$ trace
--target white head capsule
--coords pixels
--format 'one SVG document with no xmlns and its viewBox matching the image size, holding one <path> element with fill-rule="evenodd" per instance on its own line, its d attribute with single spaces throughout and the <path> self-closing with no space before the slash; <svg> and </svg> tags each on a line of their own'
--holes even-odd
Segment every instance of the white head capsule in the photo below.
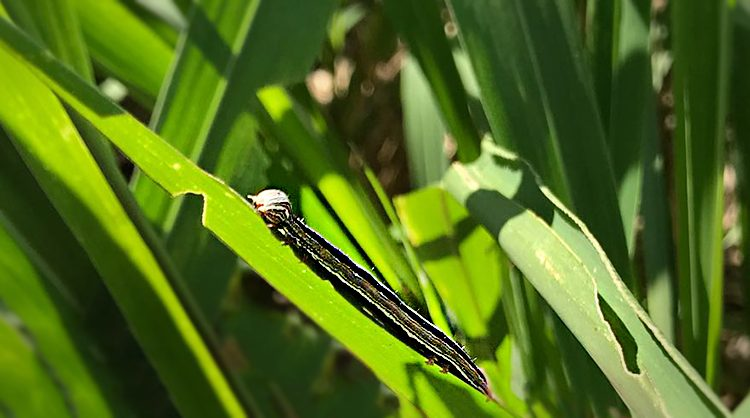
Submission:
<svg viewBox="0 0 750 418">
<path fill-rule="evenodd" d="M 248 195 L 247 197 L 253 205 L 256 212 L 261 215 L 265 222 L 270 226 L 276 226 L 290 219 L 292 215 L 292 209 L 290 201 L 287 195 L 283 191 L 276 189 L 266 189 L 255 195 Z"/>
</svg>

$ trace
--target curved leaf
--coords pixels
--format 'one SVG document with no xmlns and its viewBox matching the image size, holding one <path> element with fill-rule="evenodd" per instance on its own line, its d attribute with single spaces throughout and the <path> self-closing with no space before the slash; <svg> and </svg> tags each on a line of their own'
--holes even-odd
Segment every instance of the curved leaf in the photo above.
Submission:
<svg viewBox="0 0 750 418">
<path fill-rule="evenodd" d="M 0 51 L 1 58 L 0 81 L 3 91 L 10 92 L 0 107 L 0 119 L 38 182 L 91 258 L 144 348 L 175 400 L 177 407 L 187 416 L 244 416 L 243 409 L 205 344 L 198 330 L 167 280 L 166 275 L 125 211 L 83 142 L 60 102 L 9 50 L 3 47 Z M 0 19 L 0 27 L 19 33 L 6 19 Z M 91 87 L 66 69 L 65 73 L 82 85 Z M 48 54 L 47 59 L 64 68 Z M 24 37 L 22 42 L 29 46 L 34 45 Z"/>
<path fill-rule="evenodd" d="M 572 2 L 539 0 L 448 0 L 459 30 L 459 35 L 475 70 L 483 104 L 496 142 L 512 148 L 536 168 L 549 187 L 587 223 L 608 252 L 617 269 L 634 289 L 624 231 L 618 205 L 613 171 L 607 151 L 603 128 L 595 101 L 591 78 L 584 60 L 578 59 L 583 53 Z"/>
<path fill-rule="evenodd" d="M 480 159 L 469 165 L 455 164 L 443 180 L 449 191 L 467 207 L 472 215 L 494 235 L 511 260 L 545 299 L 576 337 L 607 377 L 635 416 L 653 417 L 668 416 L 690 417 L 727 416 L 728 411 L 674 347 L 668 343 L 624 285 L 598 243 L 583 223 L 559 202 L 546 187 L 539 185 L 537 177 L 526 164 L 511 154 L 487 143 Z"/>
</svg>

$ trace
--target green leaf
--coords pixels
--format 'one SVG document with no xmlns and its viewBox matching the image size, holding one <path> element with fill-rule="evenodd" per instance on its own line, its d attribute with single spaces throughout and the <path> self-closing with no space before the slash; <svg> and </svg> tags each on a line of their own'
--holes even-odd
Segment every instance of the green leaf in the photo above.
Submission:
<svg viewBox="0 0 750 418">
<path fill-rule="evenodd" d="M 0 327 L 11 327 L 0 333 L 0 346 L 5 348 L 0 356 L 6 359 L 13 356 L 28 357 L 15 363 L 6 364 L 2 368 L 15 376 L 5 375 L 3 380 L 7 383 L 0 390 L 0 411 L 5 408 L 16 416 L 73 416 L 77 415 L 107 417 L 126 412 L 126 405 L 121 402 L 111 402 L 106 396 L 106 388 L 112 389 L 112 381 L 107 382 L 99 379 L 89 366 L 102 367 L 86 350 L 81 350 L 85 343 L 79 323 L 75 323 L 74 318 L 76 305 L 51 285 L 56 281 L 52 273 L 48 266 L 39 263 L 37 268 L 21 247 L 22 237 L 13 235 L 0 217 Z M 51 410 L 57 409 L 57 414 L 31 413 L 33 409 L 43 405 Z M 24 371 L 23 363 L 29 363 L 30 370 Z M 22 389 L 14 394 L 13 386 Z M 23 340 L 21 344 L 17 345 L 17 339 Z M 29 379 L 40 379 L 30 383 Z"/>
<path fill-rule="evenodd" d="M 438 188 L 429 188 L 396 198 L 394 202 L 410 243 L 415 249 L 417 256 L 445 304 L 455 313 L 458 324 L 468 338 L 484 337 L 488 332 L 487 326 L 499 305 L 504 264 L 492 237 L 472 223 L 467 213 L 454 199 Z"/>
<path fill-rule="evenodd" d="M 677 260 L 683 353 L 712 386 L 716 382 L 719 364 L 719 347 L 723 313 L 723 258 L 722 235 L 724 150 L 725 121 L 727 108 L 728 52 L 727 2 L 682 1 L 672 6 L 674 65 L 674 91 L 676 126 L 674 137 L 674 177 L 677 249 Z"/>
<path fill-rule="evenodd" d="M 595 101 L 590 74 L 584 61 L 579 59 L 583 52 L 571 1 L 524 0 L 449 0 L 449 5 L 459 29 L 459 36 L 471 60 L 481 92 L 482 103 L 489 120 L 494 140 L 515 150 L 538 170 L 545 183 L 589 225 L 620 273 L 633 288 L 625 237 L 617 200 L 613 171 L 609 161 L 603 128 Z"/>
<path fill-rule="evenodd" d="M 85 117 L 148 175 L 173 195 L 188 193 L 201 195 L 204 200 L 203 224 L 287 298 L 367 364 L 377 376 L 397 393 L 431 416 L 509 416 L 499 405 L 489 402 L 480 394 L 450 375 L 441 374 L 437 368 L 426 365 L 423 358 L 371 321 L 297 260 L 290 249 L 285 247 L 275 239 L 244 199 L 213 177 L 206 174 L 132 117 L 68 71 L 4 20 L 0 20 L 0 51 L 12 51 L 7 61 L 14 63 L 21 58 L 36 75 L 70 106 Z M 124 309 L 128 316 L 148 316 L 151 329 L 159 328 L 162 343 L 169 338 L 162 329 L 167 313 L 148 311 L 152 308 L 147 299 L 137 299 L 139 310 Z M 211 408 L 205 398 L 211 393 L 224 393 L 222 384 L 212 387 L 203 387 L 189 399 L 177 398 L 178 402 L 198 402 L 202 408 Z M 196 340 L 190 340 L 181 346 L 169 347 L 171 353 L 170 362 L 174 362 L 181 349 L 195 348 Z M 196 390 L 201 379 L 196 376 L 183 376 L 185 384 Z M 26 87 L 39 85 L 32 76 L 23 83 Z M 127 284 L 136 290 L 140 290 L 139 281 L 130 279 Z M 123 239 L 126 231 L 121 229 L 116 239 Z M 201 414 L 197 407 L 187 412 Z M 162 284 L 157 290 L 168 291 Z M 112 249 L 113 256 L 122 252 Z"/>
<path fill-rule="evenodd" d="M 634 416 L 677 416 L 684 417 L 725 416 L 729 413 L 708 387 L 680 355 L 663 337 L 624 285 L 598 243 L 583 223 L 561 204 L 548 189 L 538 184 L 538 179 L 526 164 L 507 152 L 487 143 L 484 154 L 476 163 L 468 165 L 456 164 L 446 176 L 445 186 L 497 240 L 510 259 L 545 299 L 605 374 Z"/>
<path fill-rule="evenodd" d="M 278 139 L 285 152 L 305 176 L 307 181 L 318 188 L 328 203 L 391 287 L 399 293 L 405 288 L 418 298 L 422 294 L 415 276 L 403 255 L 399 251 L 376 210 L 369 200 L 362 187 L 344 166 L 334 145 L 329 145 L 319 136 L 305 126 L 304 119 L 290 96 L 280 87 L 266 87 L 259 92 L 258 98 L 264 109 L 264 114 L 260 116 L 267 129 Z"/>
<path fill-rule="evenodd" d="M 33 350 L 24 340 L 21 334 L 10 326 L 4 318 L 0 318 L 0 339 L 3 343 L 0 347 L 0 366 L 6 373 L 0 384 L 0 412 L 7 416 L 38 416 L 61 417 L 70 416 L 72 412 L 66 404 L 61 391 L 55 386 L 51 377 L 38 360 Z M 3 311 L 3 317 L 8 314 Z"/>
<path fill-rule="evenodd" d="M 734 412 L 733 417 L 738 418 L 745 418 L 750 417 L 750 398 L 746 397 L 736 408 L 733 412 Z"/>
<path fill-rule="evenodd" d="M 387 0 L 383 2 L 386 13 L 408 45 L 411 53 L 416 59 L 431 88 L 431 93 L 456 144 L 457 157 L 464 162 L 469 162 L 478 156 L 480 138 L 470 116 L 464 88 L 453 60 L 452 51 L 445 33 L 440 15 L 440 2 L 429 0 L 425 1 L 413 0 Z"/>
<path fill-rule="evenodd" d="M 659 137 L 646 135 L 643 152 L 643 176 L 641 214 L 643 222 L 642 238 L 643 272 L 646 283 L 647 306 L 650 317 L 670 342 L 674 343 L 678 332 L 677 311 L 677 283 L 674 262 L 674 245 L 672 231 L 672 222 L 668 198 L 665 159 L 660 149 Z M 652 114 L 648 119 L 655 120 L 657 115 Z"/>
<path fill-rule="evenodd" d="M 72 2 L 78 14 L 86 43 L 96 63 L 103 68 L 105 72 L 120 80 L 129 87 L 139 101 L 147 105 L 151 105 L 162 84 L 162 80 L 172 58 L 172 48 L 127 8 L 115 0 L 67 0 Z"/>
<path fill-rule="evenodd" d="M 239 313 L 226 321 L 227 330 L 236 337 L 230 342 L 241 348 L 246 363 L 242 370 L 242 376 L 265 416 L 279 416 L 278 408 L 290 413 L 308 416 L 345 416 L 355 410 L 357 416 L 383 416 L 377 401 L 380 391 L 380 383 L 357 362 L 343 362 L 340 358 L 350 354 L 332 350 L 332 340 L 311 325 L 303 321 L 296 315 L 262 309 L 255 305 L 248 305 Z M 258 344 L 258 334 L 264 337 L 263 344 Z"/>
<path fill-rule="evenodd" d="M 67 228 L 54 208 L 46 198 L 24 164 L 10 140 L 4 133 L 0 133 L 0 212 L 3 222 L 12 226 L 18 235 L 22 236 L 28 248 L 39 256 L 60 281 L 56 285 L 61 293 L 81 310 L 86 310 L 99 292 L 104 290 L 98 279 L 96 271 L 77 241 Z M 54 242 L 48 237 L 55 237 Z M 34 208 L 33 212 L 28 208 Z"/>
<path fill-rule="evenodd" d="M 21 26 L 26 32 L 43 41 L 60 60 L 66 63 L 83 78 L 93 81 L 93 71 L 76 13 L 72 7 L 70 0 L 46 0 L 30 2 L 15 0 L 4 0 L 4 4 L 11 18 Z"/>
<path fill-rule="evenodd" d="M 146 2 L 135 0 L 122 0 L 121 2 L 154 32 L 164 40 L 169 45 L 175 45 L 178 41 L 180 35 L 179 31 L 185 27 L 186 23 L 186 15 L 189 11 L 189 6 L 192 4 L 184 0 L 177 0 L 174 2 L 158 2 L 150 1 Z"/>
<path fill-rule="evenodd" d="M 455 316 L 456 322 L 462 334 L 466 336 L 468 349 L 478 357 L 478 363 L 487 373 L 502 402 L 519 415 L 525 415 L 528 409 L 511 389 L 512 367 L 510 363 L 511 348 L 504 319 L 501 306 L 502 284 L 506 282 L 509 266 L 492 237 L 471 219 L 466 210 L 441 188 L 431 187 L 397 197 L 394 203 L 409 241 L 414 248 L 417 257 L 445 305 Z M 501 342 L 505 342 L 501 357 L 497 357 Z"/>
<path fill-rule="evenodd" d="M 618 61 L 618 56 L 619 29 L 624 27 L 619 21 L 621 16 L 619 8 L 630 6 L 631 0 L 593 0 L 585 2 L 585 26 L 584 35 L 596 98 L 605 131 L 609 125 L 610 106 L 614 100 L 613 96 L 613 73 Z M 626 31 L 622 31 L 626 37 L 630 34 Z"/>
<path fill-rule="evenodd" d="M 152 125 L 159 134 L 205 169 L 239 190 L 254 192 L 266 185 L 261 170 L 253 169 L 247 177 L 248 169 L 262 166 L 264 157 L 256 133 L 258 126 L 252 107 L 255 102 L 249 99 L 255 90 L 268 83 L 300 79 L 310 66 L 325 32 L 326 22 L 332 10 L 333 1 L 306 3 L 306 10 L 300 10 L 297 1 L 232 1 L 217 0 L 203 2 L 194 6 L 185 36 L 178 48 L 177 60 L 158 102 Z M 151 220 L 167 235 L 168 247 L 192 292 L 207 316 L 214 318 L 237 259 L 197 223 L 202 208 L 197 200 L 182 206 L 182 199 L 171 199 L 158 185 L 143 176 L 134 181 L 136 196 Z M 258 59 L 280 49 L 284 54 L 275 54 L 276 60 Z M 280 46 L 277 33 L 288 33 Z"/>
<path fill-rule="evenodd" d="M 305 186 L 301 186 L 298 193 L 299 199 L 299 211 L 305 215 L 305 222 L 311 227 L 322 234 L 327 239 L 358 263 L 362 265 L 367 265 L 366 259 L 361 255 L 359 250 L 353 243 L 335 217 L 311 187 Z"/>
<path fill-rule="evenodd" d="M 429 279 L 423 268 L 420 264 L 415 251 L 413 247 L 406 237 L 407 233 L 398 216 L 394 204 L 387 195 L 383 187 L 379 182 L 375 174 L 368 166 L 364 167 L 365 174 L 372 191 L 375 195 L 387 217 L 391 224 L 391 230 L 396 234 L 403 247 L 407 259 L 412 269 L 416 274 L 426 309 L 429 314 L 429 319 L 440 329 L 449 334 L 450 334 L 450 326 L 446 317 L 441 301 L 433 284 Z"/>
<path fill-rule="evenodd" d="M 616 41 L 614 48 L 615 60 L 611 67 L 611 102 L 608 106 L 611 112 L 602 114 L 609 128 L 607 138 L 617 190 L 621 215 L 629 254 L 634 254 L 637 225 L 637 218 L 641 202 L 641 194 L 643 178 L 643 149 L 659 141 L 655 119 L 655 95 L 652 88 L 649 46 L 650 14 L 651 2 L 642 0 L 622 0 L 619 6 L 618 16 L 619 20 L 615 25 Z M 636 294 L 640 294 L 640 289 L 635 289 Z"/>
<path fill-rule="evenodd" d="M 223 112 L 232 116 L 222 121 L 220 117 L 223 102 L 232 90 L 230 84 L 232 68 L 258 8 L 255 2 L 237 1 L 230 4 L 220 1 L 208 1 L 195 5 L 182 41 L 178 45 L 175 61 L 159 97 L 150 125 L 170 143 L 214 174 L 233 184 L 240 182 L 244 185 L 258 179 L 262 169 L 250 171 L 256 175 L 249 179 L 243 176 L 246 168 L 260 168 L 263 155 L 259 148 L 256 135 L 257 123 L 246 106 L 224 107 Z M 230 278 L 236 268 L 236 257 L 202 227 L 199 221 L 202 205 L 199 199 L 173 199 L 153 181 L 137 172 L 132 179 L 133 190 L 140 207 L 158 231 L 162 232 L 171 258 L 203 314 L 212 319 L 216 317 Z M 219 139 L 214 134 L 221 130 Z"/>
<path fill-rule="evenodd" d="M 409 164 L 409 170 L 412 187 L 423 187 L 440 180 L 449 165 L 449 157 L 446 152 L 446 130 L 429 86 L 419 66 L 414 59 L 409 56 L 405 59 L 401 73 L 401 96 L 403 111 L 403 117 L 404 137 Z"/>
<path fill-rule="evenodd" d="M 176 405 L 184 414 L 194 416 L 243 416 L 242 408 L 204 343 L 198 331 L 168 282 L 164 272 L 128 217 L 57 99 L 3 43 L 0 53 L 4 64 L 0 70 L 0 82 L 11 97 L 0 104 L 0 118 L 36 179 L 89 255 L 175 400 Z M 0 19 L 0 30 L 28 53 L 41 58 L 40 50 L 4 19 Z M 60 71 L 97 96 L 98 92 L 66 70 L 50 56 L 45 55 Z"/>
<path fill-rule="evenodd" d="M 522 364 L 520 382 L 527 390 L 526 398 L 535 414 L 543 416 L 561 416 L 561 412 L 555 410 L 555 403 L 565 403 L 565 398 L 568 392 L 563 369 L 555 362 L 550 363 L 547 359 L 553 356 L 559 356 L 559 351 L 549 337 L 547 325 L 545 321 L 549 316 L 549 308 L 545 309 L 543 301 L 528 282 L 524 281 L 517 269 L 511 268 L 503 284 L 503 308 L 508 325 L 509 333 L 513 339 L 514 349 L 517 350 Z M 580 411 L 575 411 L 566 415 L 580 415 Z"/>
<path fill-rule="evenodd" d="M 125 398 L 123 408 L 139 411 L 148 410 L 163 416 L 170 416 L 176 414 L 163 386 L 155 372 L 147 362 L 91 261 L 36 182 L 8 137 L 0 130 L 0 222 L 13 232 L 13 238 L 23 249 L 45 280 L 44 286 L 52 297 L 61 312 L 67 311 L 70 315 L 65 317 L 65 327 L 85 335 L 78 346 L 88 361 L 87 353 L 95 351 L 93 366 L 101 386 L 108 386 L 107 382 L 116 382 L 116 389 L 111 392 L 110 401 L 115 401 L 119 397 Z M 20 257 L 16 263 L 22 263 Z M 11 296 L 20 300 L 19 296 Z"/>
<path fill-rule="evenodd" d="M 93 77 L 76 14 L 71 4 L 67 1 L 60 1 L 48 5 L 35 3 L 22 3 L 15 8 L 27 8 L 30 19 L 25 19 L 22 24 L 36 34 L 35 28 L 65 28 L 65 31 L 59 30 L 40 30 L 37 40 L 50 48 L 52 53 L 64 62 L 80 76 L 93 84 Z M 99 166 L 138 229 L 151 248 L 158 252 L 163 252 L 162 243 L 158 241 L 140 212 L 135 206 L 135 202 L 122 176 L 113 151 L 105 138 L 72 110 L 70 116 Z M 67 42 L 60 42 L 62 36 Z M 99 286 L 91 286 L 98 289 Z"/>
<path fill-rule="evenodd" d="M 178 47 L 176 60 L 170 74 L 166 74 L 167 66 L 162 66 L 158 69 L 163 76 L 167 75 L 167 81 L 153 115 L 151 127 L 184 154 L 197 161 L 206 143 L 207 138 L 220 106 L 235 57 L 256 15 L 257 3 L 248 1 L 234 2 L 225 11 L 221 1 L 211 1 L 195 6 L 184 40 Z M 174 200 L 152 181 L 137 172 L 132 182 L 135 196 L 144 213 L 156 228 L 166 234 L 170 233 L 182 200 Z M 203 50 L 212 52 L 209 56 Z M 130 38 L 134 43 L 138 39 Z M 133 32 L 123 31 L 128 34 Z"/>
<path fill-rule="evenodd" d="M 226 136 L 237 133 L 233 131 L 247 114 L 253 92 L 264 85 L 301 79 L 310 66 L 325 32 L 325 26 L 334 2 L 306 3 L 306 10 L 299 10 L 297 1 L 260 1 L 226 2 L 222 0 L 215 0 L 196 5 L 187 30 L 186 38 L 179 48 L 179 55 L 165 91 L 159 101 L 152 126 L 179 150 L 197 161 L 207 145 L 219 150 Z M 134 185 L 141 204 L 154 222 L 169 232 L 177 206 L 152 181 L 137 179 Z M 257 59 L 280 49 L 285 52 L 272 60 Z M 276 35 L 279 31 L 295 34 L 283 38 L 284 45 L 280 45 Z M 203 167 L 213 171 L 213 167 L 206 167 L 204 162 Z M 206 55 L 204 51 L 212 51 L 211 55 Z"/>
</svg>

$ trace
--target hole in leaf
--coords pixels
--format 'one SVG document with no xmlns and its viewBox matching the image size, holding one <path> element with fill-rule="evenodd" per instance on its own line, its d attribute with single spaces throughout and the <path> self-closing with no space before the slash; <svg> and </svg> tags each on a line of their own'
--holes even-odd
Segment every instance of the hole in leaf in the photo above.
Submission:
<svg viewBox="0 0 750 418">
<path fill-rule="evenodd" d="M 640 374 L 640 370 L 637 363 L 638 346 L 632 335 L 627 329 L 616 313 L 606 301 L 599 295 L 597 295 L 600 307 L 603 314 L 604 318 L 609 324 L 622 350 L 627 370 L 634 374 Z"/>
</svg>

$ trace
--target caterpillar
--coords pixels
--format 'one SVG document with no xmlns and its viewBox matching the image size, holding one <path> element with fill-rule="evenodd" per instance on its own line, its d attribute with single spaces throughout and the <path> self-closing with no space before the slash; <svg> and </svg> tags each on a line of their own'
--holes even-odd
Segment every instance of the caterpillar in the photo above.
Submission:
<svg viewBox="0 0 750 418">
<path fill-rule="evenodd" d="M 297 257 L 324 278 L 332 282 L 337 290 L 343 291 L 361 305 L 388 331 L 427 359 L 427 364 L 437 364 L 443 373 L 450 373 L 491 399 L 495 399 L 484 374 L 467 353 L 463 347 L 408 305 L 393 291 L 374 277 L 372 273 L 355 262 L 313 229 L 305 224 L 302 219 L 294 215 L 289 197 L 282 190 L 268 189 L 247 197 L 256 211 L 276 237 L 292 248 Z"/>
</svg>

